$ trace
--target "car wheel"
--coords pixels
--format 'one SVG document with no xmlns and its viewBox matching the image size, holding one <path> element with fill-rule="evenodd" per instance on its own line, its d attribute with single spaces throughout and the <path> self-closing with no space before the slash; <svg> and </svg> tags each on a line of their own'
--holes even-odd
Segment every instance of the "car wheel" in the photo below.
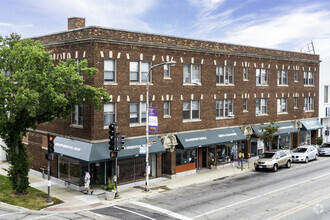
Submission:
<svg viewBox="0 0 330 220">
<path fill-rule="evenodd" d="M 305 158 L 305 163 L 308 163 L 309 161 L 308 157 Z"/>
<path fill-rule="evenodd" d="M 278 165 L 276 164 L 274 164 L 273 168 L 273 172 L 276 172 L 278 169 Z"/>
<path fill-rule="evenodd" d="M 291 161 L 289 159 L 286 164 L 286 167 L 289 168 L 291 167 Z"/>
<path fill-rule="evenodd" d="M 316 161 L 318 159 L 318 155 L 316 153 L 315 158 Z"/>
<path fill-rule="evenodd" d="M 259 171 L 259 168 L 255 167 L 255 171 Z"/>
</svg>

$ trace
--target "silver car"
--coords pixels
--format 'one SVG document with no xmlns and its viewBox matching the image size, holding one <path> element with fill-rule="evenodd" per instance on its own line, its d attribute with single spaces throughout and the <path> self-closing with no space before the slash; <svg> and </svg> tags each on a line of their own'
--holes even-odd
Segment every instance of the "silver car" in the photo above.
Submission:
<svg viewBox="0 0 330 220">
<path fill-rule="evenodd" d="M 311 160 L 317 160 L 318 154 L 318 152 L 316 148 L 312 145 L 301 145 L 303 146 L 298 146 L 294 151 L 293 149 L 292 156 L 292 161 L 295 162 L 303 162 L 307 163 Z"/>
<path fill-rule="evenodd" d="M 330 155 L 330 143 L 323 143 L 319 149 L 318 150 L 319 155 Z"/>
<path fill-rule="evenodd" d="M 291 166 L 292 158 L 290 152 L 286 150 L 279 150 L 277 151 L 270 151 L 266 152 L 260 156 L 260 158 L 254 162 L 254 166 L 256 171 L 263 169 L 272 169 L 275 173 L 278 169 L 278 167 L 283 166 L 290 168 Z"/>
</svg>

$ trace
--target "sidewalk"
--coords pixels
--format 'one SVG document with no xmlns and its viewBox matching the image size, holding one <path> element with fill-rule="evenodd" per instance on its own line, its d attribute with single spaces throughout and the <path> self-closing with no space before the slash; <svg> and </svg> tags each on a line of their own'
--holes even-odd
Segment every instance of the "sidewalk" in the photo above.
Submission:
<svg viewBox="0 0 330 220">
<path fill-rule="evenodd" d="M 175 178 L 174 179 L 162 178 L 151 179 L 149 183 L 149 192 L 144 192 L 144 187 L 145 181 L 131 184 L 122 185 L 118 186 L 119 198 L 114 200 L 109 201 L 105 199 L 104 189 L 94 189 L 93 195 L 86 195 L 81 192 L 72 189 L 67 186 L 63 186 L 55 183 L 52 181 L 50 192 L 51 197 L 55 197 L 63 201 L 63 203 L 46 208 L 41 211 L 55 211 L 73 211 L 88 210 L 110 206 L 119 204 L 119 203 L 135 199 L 153 194 L 183 187 L 194 184 L 197 184 L 231 176 L 240 175 L 249 172 L 254 169 L 252 160 L 250 161 L 249 168 L 247 163 L 245 162 L 243 172 L 241 169 L 235 168 L 231 165 L 227 167 L 212 169 L 204 169 L 198 170 L 196 174 L 193 174 Z M 32 174 L 30 171 L 29 178 L 30 184 L 31 186 L 47 193 L 48 191 L 48 182 L 47 180 Z M 0 175 L 6 175 L 6 172 L 1 168 L 8 168 L 8 162 L 0 162 Z"/>
</svg>

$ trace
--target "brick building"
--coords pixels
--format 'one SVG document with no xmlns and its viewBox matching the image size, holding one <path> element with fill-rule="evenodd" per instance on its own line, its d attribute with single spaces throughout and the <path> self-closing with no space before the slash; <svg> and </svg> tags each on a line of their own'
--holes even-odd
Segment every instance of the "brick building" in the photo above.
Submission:
<svg viewBox="0 0 330 220">
<path fill-rule="evenodd" d="M 92 176 L 92 184 L 97 185 L 105 184 L 107 177 L 113 175 L 113 161 L 109 159 L 108 138 L 108 125 L 112 122 L 117 122 L 119 131 L 126 136 L 125 147 L 119 154 L 119 183 L 136 181 L 145 177 L 145 156 L 139 149 L 145 144 L 146 98 L 146 83 L 148 70 L 151 66 L 168 61 L 177 61 L 175 66 L 161 66 L 153 69 L 150 76 L 149 97 L 150 105 L 158 109 L 158 134 L 150 133 L 150 140 L 157 142 L 150 146 L 151 177 L 165 176 L 170 177 L 192 173 L 203 167 L 222 166 L 232 163 L 238 150 L 242 150 L 247 156 L 256 156 L 264 151 L 263 144 L 255 133 L 262 132 L 258 129 L 271 120 L 275 120 L 279 130 L 274 139 L 271 148 L 296 148 L 299 144 L 314 142 L 319 128 L 318 118 L 319 68 L 319 56 L 317 55 L 213 42 L 103 28 L 94 26 L 86 27 L 84 18 L 69 18 L 68 31 L 37 37 L 47 49 L 52 51 L 51 56 L 56 61 L 72 58 L 78 60 L 87 59 L 90 66 L 98 69 L 98 74 L 85 80 L 85 83 L 97 87 L 104 87 L 112 98 L 111 102 L 105 105 L 103 111 L 97 111 L 91 106 L 78 106 L 69 121 L 58 120 L 41 125 L 35 130 L 29 130 L 27 141 L 29 150 L 34 159 L 30 164 L 35 171 L 46 165 L 44 157 L 47 142 L 46 133 L 55 135 L 55 150 L 57 154 L 51 165 L 51 174 L 60 179 L 78 185 L 82 184 L 83 169 L 89 169 Z"/>
</svg>

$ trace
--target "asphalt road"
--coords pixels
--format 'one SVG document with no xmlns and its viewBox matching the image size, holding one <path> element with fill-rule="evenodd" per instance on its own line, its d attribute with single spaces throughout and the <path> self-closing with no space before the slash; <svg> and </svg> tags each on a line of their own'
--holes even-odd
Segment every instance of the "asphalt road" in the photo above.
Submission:
<svg viewBox="0 0 330 220">
<path fill-rule="evenodd" d="M 137 201 L 129 201 L 120 205 L 92 211 L 105 218 L 112 217 L 122 219 L 236 219 L 330 219 L 330 157 L 323 158 L 316 161 L 312 161 L 307 164 L 293 164 L 290 169 L 284 168 L 279 169 L 276 173 L 270 171 L 254 172 L 247 173 L 239 176 L 220 179 L 200 185 L 195 185 L 154 195 Z"/>
</svg>

